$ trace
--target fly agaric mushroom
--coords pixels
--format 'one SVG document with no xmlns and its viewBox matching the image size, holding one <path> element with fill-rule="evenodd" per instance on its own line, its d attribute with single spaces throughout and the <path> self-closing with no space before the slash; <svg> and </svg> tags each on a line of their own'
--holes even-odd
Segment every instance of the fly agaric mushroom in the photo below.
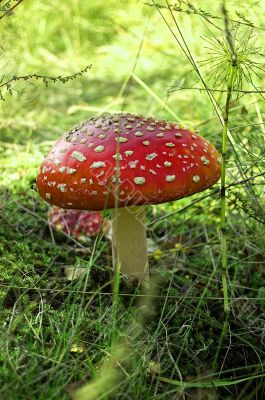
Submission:
<svg viewBox="0 0 265 400">
<path fill-rule="evenodd" d="M 79 240 L 85 239 L 84 238 L 96 236 L 98 233 L 102 232 L 107 235 L 110 227 L 109 228 L 108 220 L 103 220 L 99 211 L 91 212 L 87 211 L 71 210 L 65 210 L 62 208 L 56 207 L 52 207 L 48 212 L 48 218 L 49 224 L 56 228 Z"/>
<path fill-rule="evenodd" d="M 113 231 L 112 242 L 114 267 L 120 265 L 121 272 L 143 280 L 148 279 L 149 275 L 147 253 L 145 219 L 145 206 L 167 202 L 186 197 L 212 186 L 220 178 L 220 154 L 210 143 L 195 133 L 169 122 L 130 114 L 108 114 L 93 118 L 76 127 L 59 139 L 45 158 L 40 168 L 37 183 L 40 195 L 49 203 L 66 208 L 98 211 L 107 208 L 111 208 Z"/>
</svg>

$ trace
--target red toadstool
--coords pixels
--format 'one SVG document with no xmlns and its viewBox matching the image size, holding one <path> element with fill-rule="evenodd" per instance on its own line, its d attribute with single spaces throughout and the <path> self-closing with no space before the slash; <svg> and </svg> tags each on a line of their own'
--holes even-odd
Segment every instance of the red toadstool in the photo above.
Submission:
<svg viewBox="0 0 265 400">
<path fill-rule="evenodd" d="M 49 224 L 57 229 L 62 231 L 76 239 L 81 240 L 86 238 L 95 236 L 99 233 L 102 232 L 107 235 L 110 227 L 109 228 L 108 220 L 103 220 L 99 211 L 95 211 L 91 212 L 83 210 L 71 210 L 73 209 L 66 210 L 62 208 L 58 207 L 52 207 L 48 212 L 48 220 Z"/>
<path fill-rule="evenodd" d="M 113 251 L 114 267 L 118 262 L 122 272 L 143 280 L 149 277 L 147 254 L 144 205 L 157 204 L 179 199 L 201 191 L 213 185 L 220 178 L 220 154 L 210 143 L 194 132 L 165 121 L 128 114 L 107 114 L 100 117 L 92 118 L 69 132 L 57 141 L 42 163 L 37 180 L 37 184 L 40 195 L 50 203 L 64 208 L 92 210 L 112 209 L 113 233 Z"/>
</svg>

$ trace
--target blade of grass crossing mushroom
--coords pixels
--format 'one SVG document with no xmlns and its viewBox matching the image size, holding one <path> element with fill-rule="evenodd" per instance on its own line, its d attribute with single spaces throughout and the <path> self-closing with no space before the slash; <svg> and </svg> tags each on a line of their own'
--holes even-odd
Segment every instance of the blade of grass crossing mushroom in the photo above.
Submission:
<svg viewBox="0 0 265 400">
<path fill-rule="evenodd" d="M 115 256 L 116 252 L 115 239 L 116 231 L 115 226 L 117 229 L 117 220 L 116 215 L 118 211 L 119 203 L 119 190 L 120 168 L 119 156 L 120 152 L 120 142 L 118 139 L 116 145 L 115 170 L 115 200 L 114 208 L 115 212 L 111 211 L 112 231 L 112 246 L 113 260 L 114 278 L 113 297 L 112 334 L 112 341 L 111 343 L 112 349 L 116 342 L 117 332 L 116 326 L 118 312 L 119 302 L 119 294 L 120 276 L 121 264 L 119 258 Z M 117 137 L 120 138 L 120 129 L 118 129 Z"/>
</svg>

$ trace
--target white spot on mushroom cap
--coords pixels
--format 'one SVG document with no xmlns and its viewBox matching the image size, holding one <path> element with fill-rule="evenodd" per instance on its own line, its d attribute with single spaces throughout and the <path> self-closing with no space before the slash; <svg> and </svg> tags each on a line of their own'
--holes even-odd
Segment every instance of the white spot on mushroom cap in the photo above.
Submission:
<svg viewBox="0 0 265 400">
<path fill-rule="evenodd" d="M 59 165 L 62 161 L 58 159 L 55 159 L 54 162 L 55 165 Z"/>
<path fill-rule="evenodd" d="M 182 134 L 179 132 L 178 132 L 174 134 L 176 135 L 174 136 L 178 137 L 182 137 Z"/>
<path fill-rule="evenodd" d="M 155 151 L 154 153 L 148 154 L 147 153 L 146 160 L 150 160 L 150 161 L 157 157 L 158 155 Z"/>
<path fill-rule="evenodd" d="M 135 161 L 130 161 L 129 164 L 130 168 L 133 168 L 131 169 L 136 168 L 137 164 L 139 161 L 140 160 L 133 160 Z"/>
<path fill-rule="evenodd" d="M 94 150 L 96 152 L 101 152 L 105 150 L 105 146 L 101 145 L 97 146 Z"/>
<path fill-rule="evenodd" d="M 59 172 L 63 173 L 66 169 L 66 173 L 69 175 L 71 175 L 75 173 L 76 171 L 76 169 L 75 168 L 71 168 L 63 166 L 64 167 L 60 167 L 59 170 Z"/>
<path fill-rule="evenodd" d="M 175 175 L 167 175 L 166 177 L 166 181 L 169 182 L 171 182 L 175 180 Z"/>
<path fill-rule="evenodd" d="M 105 167 L 106 165 L 107 164 L 103 161 L 95 161 L 97 162 L 93 162 L 90 167 L 91 168 L 96 168 Z"/>
<path fill-rule="evenodd" d="M 86 138 L 82 138 L 80 141 L 81 144 L 85 144 L 87 141 L 87 139 Z"/>
<path fill-rule="evenodd" d="M 144 135 L 145 134 L 141 131 L 137 131 L 136 133 L 135 131 L 135 136 L 140 137 Z"/>
<path fill-rule="evenodd" d="M 48 186 L 53 186 L 53 188 L 56 184 L 56 181 L 49 181 L 48 184 Z"/>
<path fill-rule="evenodd" d="M 128 139 L 123 137 L 116 137 L 115 140 L 120 143 L 124 143 L 128 141 Z"/>
<path fill-rule="evenodd" d="M 134 155 L 133 154 L 134 152 L 132 150 L 128 150 L 124 152 L 126 156 Z"/>
<path fill-rule="evenodd" d="M 175 144 L 171 142 L 167 142 L 169 143 L 165 143 L 166 148 L 167 147 L 171 147 L 169 148 L 175 147 Z"/>
<path fill-rule="evenodd" d="M 200 176 L 196 175 L 194 175 L 193 178 L 192 178 L 195 183 L 201 182 L 200 181 Z"/>
<path fill-rule="evenodd" d="M 50 200 L 51 198 L 51 194 L 50 193 L 46 193 L 45 196 L 46 199 Z"/>
<path fill-rule="evenodd" d="M 77 170 L 73 168 L 69 168 L 68 166 L 67 170 L 67 174 L 74 174 Z"/>
<path fill-rule="evenodd" d="M 150 145 L 150 141 L 145 141 L 142 143 L 146 146 Z"/>
<path fill-rule="evenodd" d="M 117 160 L 122 160 L 123 159 L 121 154 L 120 153 L 116 153 L 118 154 L 113 155 L 113 158 Z"/>
<path fill-rule="evenodd" d="M 85 183 L 86 182 L 86 178 L 81 178 L 80 181 L 81 183 Z"/>
<path fill-rule="evenodd" d="M 165 167 L 169 167 L 173 164 L 171 162 L 167 161 L 165 161 L 164 164 Z"/>
<path fill-rule="evenodd" d="M 135 177 L 134 180 L 135 184 L 140 185 L 144 184 L 145 182 L 145 178 L 143 177 Z"/>
<path fill-rule="evenodd" d="M 101 134 L 97 137 L 100 139 L 102 139 L 106 138 L 106 134 Z"/>
<path fill-rule="evenodd" d="M 210 161 L 204 156 L 201 157 L 201 161 L 202 161 L 204 165 L 209 165 L 210 163 Z"/>
<path fill-rule="evenodd" d="M 164 137 L 164 135 L 161 131 L 161 133 L 156 134 L 157 137 Z"/>
<path fill-rule="evenodd" d="M 86 158 L 81 152 L 75 151 L 74 150 L 71 156 L 73 156 L 71 157 L 77 160 L 82 162 L 87 160 L 86 159 Z"/>
<path fill-rule="evenodd" d="M 67 186 L 66 188 L 67 185 L 63 183 L 62 184 L 58 184 L 57 187 L 61 192 L 66 192 L 67 190 Z"/>
</svg>

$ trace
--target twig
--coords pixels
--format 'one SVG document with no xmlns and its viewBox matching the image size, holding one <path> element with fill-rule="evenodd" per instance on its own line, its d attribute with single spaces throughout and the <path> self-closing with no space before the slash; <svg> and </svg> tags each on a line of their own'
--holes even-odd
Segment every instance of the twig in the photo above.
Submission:
<svg viewBox="0 0 265 400">
<path fill-rule="evenodd" d="M 17 0 L 17 2 L 14 6 L 10 8 L 1 16 L 0 15 L 0 20 L 2 19 L 8 14 L 12 11 L 20 4 L 25 0 Z"/>
</svg>

